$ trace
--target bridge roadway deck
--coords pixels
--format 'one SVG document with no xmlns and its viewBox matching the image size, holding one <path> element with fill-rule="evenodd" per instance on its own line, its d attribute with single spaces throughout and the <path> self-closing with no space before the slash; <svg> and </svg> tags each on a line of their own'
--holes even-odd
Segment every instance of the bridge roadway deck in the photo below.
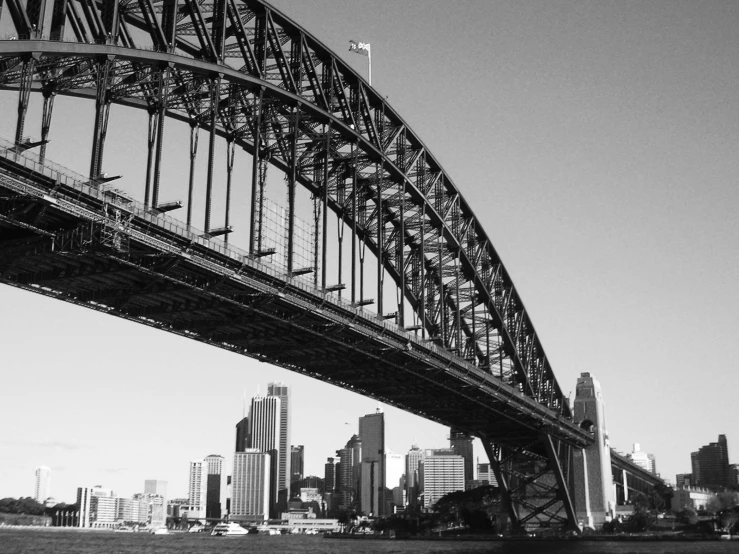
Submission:
<svg viewBox="0 0 739 554">
<path fill-rule="evenodd" d="M 531 449 L 544 432 L 578 448 L 593 442 L 587 432 L 478 367 L 362 309 L 312 287 L 310 282 L 289 276 L 239 250 L 205 238 L 176 220 L 145 209 L 143 205 L 48 162 L 42 165 L 31 157 L 0 148 L 0 204 L 0 282 L 174 333 L 301 373 L 373 398 L 446 425 L 453 426 L 500 444 Z"/>
</svg>

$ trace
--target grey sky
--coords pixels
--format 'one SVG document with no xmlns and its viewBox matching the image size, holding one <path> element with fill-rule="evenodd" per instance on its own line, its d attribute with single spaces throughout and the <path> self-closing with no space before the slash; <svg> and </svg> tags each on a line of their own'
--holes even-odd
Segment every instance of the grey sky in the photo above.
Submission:
<svg viewBox="0 0 739 554">
<path fill-rule="evenodd" d="M 667 478 L 690 470 L 690 452 L 726 433 L 733 463 L 739 461 L 735 434 L 739 314 L 738 166 L 739 4 L 732 2 L 501 2 L 282 0 L 275 4 L 365 75 L 367 59 L 348 52 L 348 38 L 372 43 L 373 84 L 420 136 L 454 180 L 492 238 L 525 303 L 563 390 L 573 390 L 579 372 L 590 371 L 603 383 L 611 445 L 626 452 L 634 441 L 656 456 L 658 470 Z M 375 402 L 216 349 L 9 288 L 0 286 L 1 403 L 12 420 L 0 433 L 0 496 L 31 495 L 34 466 L 51 466 L 53 495 L 71 502 L 77 486 L 100 484 L 128 494 L 142 490 L 144 479 L 168 479 L 172 495 L 186 493 L 187 461 L 213 453 L 230 454 L 245 387 L 249 396 L 276 378 L 292 384 L 295 403 L 293 443 L 306 445 L 306 472 L 322 475 L 323 462 L 356 431 L 357 417 L 375 410 Z M 142 125 L 146 118 L 115 107 L 105 168 L 127 171 L 128 156 L 140 156 L 145 135 L 128 125 L 128 119 Z M 445 445 L 447 430 L 387 409 L 389 449 L 404 453 L 415 439 L 423 448 Z M 51 142 L 48 157 L 84 173 L 88 162 L 84 149 Z M 15 94 L 0 92 L 2 111 L 15 109 Z M 2 118 L 0 135 L 12 137 L 12 118 Z M 53 125 L 79 126 L 59 110 Z M 134 138 L 139 142 L 135 154 L 116 146 Z"/>
</svg>

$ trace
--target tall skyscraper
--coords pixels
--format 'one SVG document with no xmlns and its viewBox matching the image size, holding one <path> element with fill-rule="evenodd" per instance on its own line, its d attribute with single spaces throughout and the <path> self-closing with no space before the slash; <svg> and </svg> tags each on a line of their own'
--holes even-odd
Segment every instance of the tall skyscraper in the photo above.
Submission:
<svg viewBox="0 0 739 554">
<path fill-rule="evenodd" d="M 342 509 L 351 509 L 359 506 L 360 475 L 362 454 L 362 443 L 357 435 L 353 435 L 342 450 L 337 451 L 337 455 L 339 459 L 339 464 L 337 464 L 338 476 L 339 507 Z"/>
<path fill-rule="evenodd" d="M 275 465 L 271 463 L 270 455 L 255 448 L 248 448 L 243 452 L 235 452 L 232 476 L 232 488 L 229 519 L 236 521 L 251 521 L 255 522 L 266 521 L 269 517 L 270 505 L 269 500 L 271 487 L 269 480 L 270 468 Z"/>
<path fill-rule="evenodd" d="M 235 452 L 243 452 L 247 448 L 251 448 L 249 433 L 249 421 L 248 417 L 245 417 L 236 424 L 236 439 Z"/>
<path fill-rule="evenodd" d="M 408 505 L 411 509 L 415 509 L 418 505 L 418 499 L 421 491 L 420 486 L 420 477 L 419 473 L 420 469 L 419 465 L 423 460 L 425 456 L 425 451 L 419 448 L 417 445 L 413 445 L 406 456 L 406 497 Z"/>
<path fill-rule="evenodd" d="M 167 503 L 168 499 L 167 492 L 167 481 L 157 480 L 145 480 L 144 489 L 144 497 L 151 503 L 151 523 L 153 527 L 166 526 L 167 508 Z M 157 496 L 161 500 L 156 500 Z"/>
<path fill-rule="evenodd" d="M 633 451 L 626 455 L 633 463 L 654 474 L 656 474 L 656 468 L 655 459 L 653 455 L 640 450 L 640 443 L 633 443 Z"/>
<path fill-rule="evenodd" d="M 490 463 L 477 463 L 477 469 L 478 475 L 477 479 L 484 484 L 495 486 L 498 486 L 497 480 L 495 476 L 492 468 Z"/>
<path fill-rule="evenodd" d="M 252 399 L 249 417 L 251 442 L 250 446 L 270 455 L 269 486 L 269 494 L 270 516 L 278 516 L 277 504 L 279 489 L 279 446 L 281 442 L 281 399 L 277 396 L 257 396 Z"/>
<path fill-rule="evenodd" d="M 466 484 L 474 479 L 473 444 L 473 437 L 455 428 L 451 428 L 450 433 L 450 447 L 453 449 L 455 453 L 463 457 L 464 461 L 464 467 L 465 473 L 464 478 Z"/>
<path fill-rule="evenodd" d="M 420 476 L 423 488 L 424 508 L 432 508 L 439 499 L 448 493 L 463 490 L 465 486 L 465 461 L 463 457 L 457 454 L 451 449 L 438 449 L 436 450 L 426 450 L 425 456 L 420 465 Z"/>
<path fill-rule="evenodd" d="M 718 436 L 718 441 L 702 447 L 696 452 L 691 453 L 692 473 L 694 481 L 694 485 L 711 488 L 726 487 L 732 485 L 732 478 L 729 461 L 727 440 L 725 435 L 722 434 Z"/>
<path fill-rule="evenodd" d="M 329 457 L 326 462 L 324 468 L 324 476 L 325 490 L 328 494 L 328 492 L 335 492 L 337 487 L 336 472 L 336 467 L 335 458 Z"/>
<path fill-rule="evenodd" d="M 376 413 L 367 415 L 359 418 L 359 437 L 362 443 L 360 502 L 361 511 L 368 515 L 385 516 L 385 451 L 384 446 L 385 442 L 384 415 L 379 409 Z"/>
<path fill-rule="evenodd" d="M 399 486 L 400 480 L 405 472 L 405 456 L 388 451 L 385 454 L 385 481 L 388 488 L 392 489 Z"/>
<path fill-rule="evenodd" d="M 206 460 L 199 460 L 190 461 L 188 489 L 188 502 L 191 507 L 190 518 L 202 518 L 206 517 L 207 498 L 207 484 L 208 466 Z"/>
<path fill-rule="evenodd" d="M 145 480 L 144 491 L 145 494 L 151 494 L 158 495 L 166 499 L 167 498 L 167 481 L 155 480 Z"/>
<path fill-rule="evenodd" d="M 35 469 L 35 481 L 34 498 L 37 502 L 42 503 L 51 496 L 50 493 L 50 468 L 45 466 L 41 466 Z"/>
<path fill-rule="evenodd" d="M 295 486 L 304 478 L 304 445 L 293 446 L 291 448 L 291 461 L 290 465 L 292 474 L 290 479 L 291 487 L 291 496 L 299 496 L 300 492 L 299 489 L 299 485 Z"/>
<path fill-rule="evenodd" d="M 205 459 L 208 468 L 207 477 L 207 489 L 206 512 L 206 517 L 220 519 L 222 516 L 221 504 L 222 500 L 221 498 L 223 466 L 224 458 L 219 455 L 208 455 Z"/>
<path fill-rule="evenodd" d="M 280 504 L 280 511 L 286 510 L 292 476 L 291 467 L 291 433 L 289 401 L 289 386 L 279 382 L 268 383 L 268 396 L 276 397 L 280 399 L 280 413 L 279 418 L 280 434 L 278 450 L 278 469 L 277 480 L 278 500 Z"/>
</svg>

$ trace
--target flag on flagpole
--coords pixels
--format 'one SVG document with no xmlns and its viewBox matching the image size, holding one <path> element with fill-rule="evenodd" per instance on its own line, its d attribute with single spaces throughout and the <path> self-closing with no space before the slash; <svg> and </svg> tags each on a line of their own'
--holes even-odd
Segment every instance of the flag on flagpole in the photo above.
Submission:
<svg viewBox="0 0 739 554">
<path fill-rule="evenodd" d="M 350 46 L 349 51 L 357 53 L 361 55 L 368 56 L 370 55 L 370 43 L 357 42 L 353 40 L 350 40 Z"/>
</svg>

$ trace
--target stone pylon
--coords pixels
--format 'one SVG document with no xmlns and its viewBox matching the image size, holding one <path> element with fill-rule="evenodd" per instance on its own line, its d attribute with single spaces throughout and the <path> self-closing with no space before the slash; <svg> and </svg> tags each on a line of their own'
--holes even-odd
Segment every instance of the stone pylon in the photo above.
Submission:
<svg viewBox="0 0 739 554">
<path fill-rule="evenodd" d="M 574 503 L 579 522 L 585 528 L 600 528 L 604 522 L 613 519 L 616 503 L 611 466 L 610 448 L 606 424 L 605 409 L 600 383 L 588 373 L 582 373 L 577 382 L 576 395 L 574 406 L 574 420 L 584 428 L 593 433 L 595 441 L 588 448 L 574 451 L 573 478 Z"/>
</svg>

